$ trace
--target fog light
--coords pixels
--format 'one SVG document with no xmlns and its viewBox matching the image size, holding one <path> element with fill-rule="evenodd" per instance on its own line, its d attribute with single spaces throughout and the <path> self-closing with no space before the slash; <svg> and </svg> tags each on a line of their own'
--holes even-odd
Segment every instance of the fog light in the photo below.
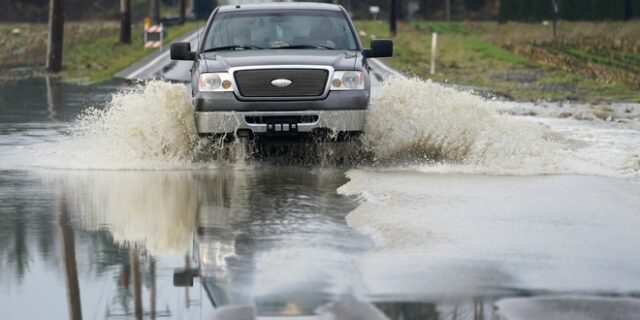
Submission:
<svg viewBox="0 0 640 320">
<path fill-rule="evenodd" d="M 342 83 L 343 82 L 339 79 L 333 79 L 332 81 L 332 85 L 335 87 L 341 87 Z"/>
<path fill-rule="evenodd" d="M 224 80 L 221 85 L 223 89 L 228 89 L 230 88 L 232 84 L 231 81 L 227 80 Z"/>
</svg>

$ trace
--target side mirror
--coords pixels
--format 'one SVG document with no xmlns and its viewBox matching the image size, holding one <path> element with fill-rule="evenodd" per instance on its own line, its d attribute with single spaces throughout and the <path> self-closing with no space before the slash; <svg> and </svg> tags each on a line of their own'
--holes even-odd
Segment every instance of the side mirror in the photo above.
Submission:
<svg viewBox="0 0 640 320">
<path fill-rule="evenodd" d="M 371 40 L 371 49 L 365 49 L 364 52 L 365 57 L 370 58 L 387 57 L 391 57 L 393 54 L 393 40 Z"/>
<path fill-rule="evenodd" d="M 170 58 L 173 60 L 195 60 L 196 53 L 191 51 L 190 42 L 175 42 L 171 44 L 170 51 Z"/>
<path fill-rule="evenodd" d="M 194 278 L 198 276 L 198 275 L 197 271 L 193 270 L 185 270 L 184 269 L 180 270 L 174 271 L 173 276 L 173 285 L 176 287 L 192 287 L 194 282 Z"/>
</svg>

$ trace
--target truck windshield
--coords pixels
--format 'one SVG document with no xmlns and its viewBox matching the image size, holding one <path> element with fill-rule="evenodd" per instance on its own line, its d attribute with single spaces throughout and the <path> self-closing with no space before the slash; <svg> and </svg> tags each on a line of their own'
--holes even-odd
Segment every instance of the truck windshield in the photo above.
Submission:
<svg viewBox="0 0 640 320">
<path fill-rule="evenodd" d="M 206 37 L 204 51 L 246 50 L 269 49 L 308 49 L 341 50 L 357 50 L 356 40 L 348 22 L 342 12 L 315 10 L 287 10 L 275 11 L 258 10 L 254 11 L 223 12 L 216 15 Z"/>
</svg>

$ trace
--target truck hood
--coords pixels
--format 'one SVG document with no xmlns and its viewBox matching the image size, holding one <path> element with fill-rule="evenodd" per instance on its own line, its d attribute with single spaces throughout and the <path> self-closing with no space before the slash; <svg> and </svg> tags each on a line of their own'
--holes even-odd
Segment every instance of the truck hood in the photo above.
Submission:
<svg viewBox="0 0 640 320">
<path fill-rule="evenodd" d="M 352 51 L 322 50 L 304 50 L 286 49 L 276 50 L 254 50 L 204 53 L 200 57 L 200 68 L 202 72 L 222 72 L 234 67 L 242 67 L 266 65 L 270 66 L 287 65 L 310 65 L 331 66 L 337 70 L 354 70 L 358 65 L 362 65 L 361 59 L 361 54 Z"/>
</svg>

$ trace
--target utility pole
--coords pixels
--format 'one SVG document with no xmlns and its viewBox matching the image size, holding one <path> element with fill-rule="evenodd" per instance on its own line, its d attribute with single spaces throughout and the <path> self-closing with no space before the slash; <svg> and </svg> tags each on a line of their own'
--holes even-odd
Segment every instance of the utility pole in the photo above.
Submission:
<svg viewBox="0 0 640 320">
<path fill-rule="evenodd" d="M 121 16 L 120 37 L 120 43 L 125 44 L 131 44 L 131 0 L 120 0 L 120 12 Z"/>
<path fill-rule="evenodd" d="M 60 120 L 60 113 L 62 112 L 63 104 L 63 85 L 60 77 L 47 75 L 45 77 L 46 82 L 47 102 L 49 119 L 54 120 Z"/>
<path fill-rule="evenodd" d="M 631 0 L 625 0 L 625 9 L 624 20 L 627 21 L 632 19 L 633 17 L 633 6 L 634 8 L 633 1 Z"/>
<path fill-rule="evenodd" d="M 152 23 L 152 24 L 157 25 L 160 23 L 160 1 L 158 0 L 149 0 L 151 1 L 150 12 Z"/>
<path fill-rule="evenodd" d="M 557 0 L 551 0 L 552 4 L 552 8 L 553 22 L 552 21 L 553 27 L 553 35 L 554 39 L 556 38 L 557 34 L 557 24 L 559 9 L 558 5 Z"/>
<path fill-rule="evenodd" d="M 151 257 L 149 262 L 150 284 L 150 319 L 155 320 L 156 318 L 156 305 L 157 297 L 156 274 L 156 262 L 154 257 Z"/>
<path fill-rule="evenodd" d="M 75 241 L 73 227 L 72 227 L 66 202 L 63 198 L 58 208 L 58 215 L 57 222 L 60 233 L 62 255 L 63 259 L 64 277 L 67 294 L 67 303 L 69 315 L 69 319 L 74 320 L 82 320 L 81 296 L 80 293 L 76 259 L 75 250 Z"/>
<path fill-rule="evenodd" d="M 52 72 L 57 72 L 61 71 L 62 67 L 63 43 L 65 10 L 65 0 L 49 0 L 49 29 L 46 66 L 47 71 Z"/>
<path fill-rule="evenodd" d="M 391 0 L 390 17 L 390 29 L 392 36 L 396 37 L 397 31 L 397 0 Z"/>
<path fill-rule="evenodd" d="M 135 320 L 142 320 L 143 316 L 142 297 L 142 289 L 141 280 L 140 263 L 139 250 L 136 244 L 132 246 L 134 247 L 130 249 L 131 272 L 133 289 L 134 306 Z"/>
<path fill-rule="evenodd" d="M 188 0 L 179 0 L 179 10 L 180 24 L 184 24 L 186 20 L 186 1 Z"/>
<path fill-rule="evenodd" d="M 451 0 L 445 0 L 445 7 L 446 21 L 451 21 L 451 11 L 452 9 L 451 4 Z"/>
</svg>

